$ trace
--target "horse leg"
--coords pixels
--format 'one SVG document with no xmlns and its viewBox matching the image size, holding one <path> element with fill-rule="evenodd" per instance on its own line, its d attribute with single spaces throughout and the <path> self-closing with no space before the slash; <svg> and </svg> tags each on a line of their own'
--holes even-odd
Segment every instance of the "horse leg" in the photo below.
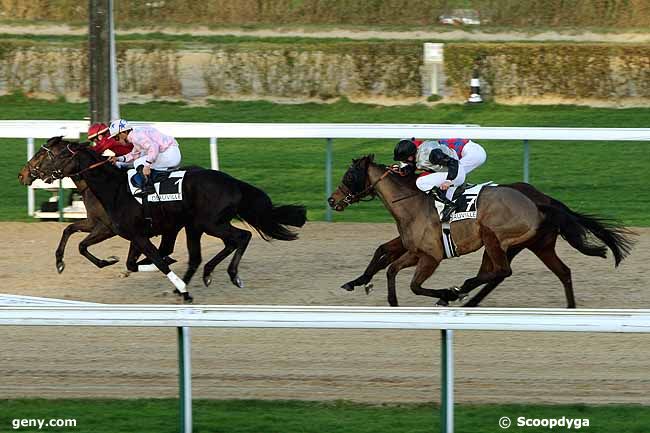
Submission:
<svg viewBox="0 0 650 433">
<path fill-rule="evenodd" d="M 202 232 L 192 228 L 186 227 L 186 242 L 189 255 L 189 259 L 188 268 L 182 280 L 187 284 L 188 284 L 198 268 L 202 260 L 201 251 L 201 240 Z"/>
<path fill-rule="evenodd" d="M 481 235 L 485 248 L 485 253 L 491 261 L 492 265 L 491 269 L 485 270 L 481 267 L 477 276 L 466 280 L 460 288 L 460 292 L 467 293 L 480 285 L 492 282 L 496 282 L 496 284 L 484 293 L 482 297 L 478 299 L 478 302 L 506 278 L 513 274 L 509 263 L 514 255 L 521 251 L 520 247 L 513 247 L 512 252 L 512 257 L 502 249 L 499 241 L 493 231 L 485 227 L 481 227 Z M 468 304 L 473 302 L 472 299 Z"/>
<path fill-rule="evenodd" d="M 562 283 L 564 287 L 567 304 L 567 308 L 576 308 L 576 304 L 572 285 L 571 270 L 562 261 L 557 255 L 555 248 L 557 234 L 553 233 L 545 238 L 543 243 L 541 242 L 530 249 L 558 278 Z"/>
<path fill-rule="evenodd" d="M 238 275 L 238 267 L 242 257 L 251 239 L 252 235 L 249 231 L 242 230 L 242 240 L 235 252 L 227 271 L 232 283 L 239 288 L 243 288 L 244 284 Z"/>
<path fill-rule="evenodd" d="M 418 256 L 411 252 L 407 252 L 396 260 L 392 262 L 387 271 L 388 302 L 391 307 L 398 307 L 398 302 L 396 294 L 396 276 L 399 271 L 407 267 L 415 265 L 418 261 Z"/>
<path fill-rule="evenodd" d="M 341 287 L 348 291 L 353 291 L 356 286 L 365 285 L 367 294 L 372 287 L 371 280 L 378 272 L 386 267 L 395 260 L 404 254 L 406 250 L 403 245 L 400 236 L 379 246 L 376 250 L 369 264 L 361 276 L 353 280 L 342 285 Z"/>
<path fill-rule="evenodd" d="M 114 237 L 115 233 L 109 228 L 101 224 L 95 226 L 92 232 L 81 241 L 78 246 L 79 252 L 90 261 L 98 267 L 101 268 L 115 264 L 120 260 L 116 256 L 111 256 L 106 259 L 99 259 L 88 251 L 88 247 L 99 243 L 107 239 Z"/>
<path fill-rule="evenodd" d="M 71 235 L 80 231 L 88 233 L 98 229 L 101 224 L 90 218 L 87 218 L 68 225 L 64 230 L 58 246 L 55 253 L 56 263 L 56 268 L 58 273 L 62 273 L 65 268 L 64 255 L 65 248 Z"/>
<path fill-rule="evenodd" d="M 445 289 L 440 290 L 423 288 L 421 284 L 430 277 L 439 265 L 439 262 L 429 255 L 421 255 L 416 267 L 414 275 L 410 284 L 411 289 L 414 294 L 419 295 L 439 298 L 437 305 L 448 306 L 447 294 L 449 290 Z"/>
<path fill-rule="evenodd" d="M 169 256 L 173 253 L 177 237 L 180 230 L 176 230 L 174 231 L 166 232 L 162 234 L 161 241 L 158 249 L 163 259 L 169 265 L 176 263 L 176 260 Z M 139 266 L 150 265 L 152 264 L 151 259 L 145 258 L 136 263 Z M 144 271 L 144 269 L 140 269 L 140 271 Z"/>
<path fill-rule="evenodd" d="M 246 231 L 238 229 L 229 223 L 225 223 L 214 227 L 210 227 L 205 230 L 206 233 L 219 238 L 224 242 L 224 248 L 218 253 L 204 266 L 203 279 L 205 285 L 209 286 L 212 280 L 210 276 L 215 267 L 229 255 L 239 247 L 246 237 Z"/>
<path fill-rule="evenodd" d="M 134 242 L 131 242 L 129 248 L 126 264 L 127 270 L 131 272 L 139 272 L 139 264 L 137 261 L 141 254 L 140 250 L 136 247 Z"/>
<path fill-rule="evenodd" d="M 481 301 L 503 281 L 505 277 L 500 278 L 496 278 L 488 283 L 474 296 L 466 303 L 462 307 L 477 307 Z M 486 252 L 484 252 L 482 265 L 478 273 L 485 272 L 492 272 L 492 262 Z M 521 247 L 514 247 L 507 251 L 508 260 L 511 262 L 517 254 L 524 249 Z M 465 287 L 465 282 L 457 292 L 461 296 L 472 290 Z"/>
<path fill-rule="evenodd" d="M 140 235 L 131 239 L 134 248 L 137 248 L 149 258 L 151 259 L 156 267 L 167 276 L 168 279 L 173 283 L 176 288 L 175 292 L 184 298 L 183 300 L 190 303 L 193 299 L 186 289 L 186 285 L 183 280 L 178 277 L 169 267 L 165 262 L 157 249 L 148 237 Z"/>
<path fill-rule="evenodd" d="M 64 260 L 64 251 L 70 236 L 78 231 L 89 232 L 92 230 L 91 220 L 87 218 L 68 225 L 63 231 L 62 236 L 59 243 L 55 253 L 56 263 L 56 268 L 58 273 L 62 273 L 65 267 Z"/>
</svg>

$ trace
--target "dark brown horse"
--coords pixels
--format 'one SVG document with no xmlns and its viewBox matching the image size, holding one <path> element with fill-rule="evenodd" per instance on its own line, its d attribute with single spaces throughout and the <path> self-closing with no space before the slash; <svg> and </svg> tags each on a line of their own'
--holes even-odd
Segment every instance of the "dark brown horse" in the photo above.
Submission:
<svg viewBox="0 0 650 433">
<path fill-rule="evenodd" d="M 242 283 L 238 273 L 238 266 L 252 236 L 249 231 L 240 229 L 231 224 L 231 219 L 238 218 L 255 228 L 265 240 L 276 239 L 289 241 L 297 238 L 297 234 L 285 226 L 302 227 L 306 221 L 306 208 L 296 205 L 275 206 L 266 193 L 258 188 L 230 176 L 225 173 L 212 170 L 193 170 L 185 173 L 183 184 L 183 201 L 161 202 L 151 208 L 152 223 L 150 228 L 141 206 L 129 192 L 127 174 L 114 167 L 83 144 L 69 142 L 54 136 L 33 158 L 40 158 L 36 168 L 46 181 L 66 177 L 83 179 L 104 207 L 116 234 L 132 242 L 138 250 L 143 252 L 153 263 L 175 285 L 177 293 L 187 301 L 193 300 L 186 287 L 202 261 L 200 240 L 204 232 L 224 241 L 224 248 L 204 265 L 203 280 L 206 286 L 210 284 L 212 271 L 222 260 L 235 253 L 227 270 L 232 282 L 241 287 Z M 177 231 L 185 227 L 189 259 L 188 268 L 182 280 L 170 270 L 157 248 L 150 242 L 147 236 Z"/>
<path fill-rule="evenodd" d="M 363 275 L 342 287 L 352 291 L 356 285 L 367 285 L 378 271 L 388 266 L 389 304 L 397 305 L 395 290 L 395 275 L 405 267 L 419 265 L 410 287 L 417 294 L 439 297 L 441 306 L 457 299 L 482 284 L 487 284 L 466 306 L 475 306 L 511 273 L 510 262 L 522 249 L 529 248 L 563 282 L 568 308 L 575 308 L 570 269 L 560 260 L 554 249 L 558 234 L 562 236 L 575 248 L 586 255 L 605 257 L 607 246 L 614 253 L 616 266 L 629 253 L 631 246 L 627 230 L 594 217 L 574 212 L 560 202 L 540 192 L 530 185 L 522 183 L 484 189 L 478 201 L 478 218 L 474 220 L 462 220 L 451 224 L 452 235 L 459 244 L 459 253 L 464 254 L 478 249 L 483 243 L 486 247 L 481 268 L 477 277 L 465 281 L 462 286 L 444 290 L 423 289 L 420 285 L 435 269 L 442 258 L 440 223 L 431 198 L 418 191 L 412 177 L 401 177 L 383 166 L 374 163 L 372 155 L 355 161 L 343 178 L 343 182 L 328 201 L 338 211 L 365 196 L 377 194 L 397 220 L 400 236 L 380 246 Z M 537 210 L 537 216 L 531 211 L 531 202 Z M 412 197 L 407 200 L 399 200 L 405 197 Z M 424 236 L 434 236 L 433 240 Z M 425 226 L 417 228 L 410 225 Z"/>
<path fill-rule="evenodd" d="M 104 208 L 92 191 L 82 179 L 75 179 L 74 183 L 82 197 L 87 214 L 86 218 L 70 224 L 64 229 L 55 254 L 57 272 L 62 273 L 65 268 L 64 255 L 65 248 L 71 235 L 78 232 L 90 233 L 78 245 L 80 254 L 86 258 L 96 266 L 101 268 L 115 264 L 120 260 L 113 255 L 105 259 L 99 259 L 88 250 L 90 246 L 100 243 L 117 235 Z M 42 160 L 48 153 L 44 152 L 36 155 L 25 164 L 18 174 L 19 181 L 24 185 L 30 185 L 37 179 L 41 178 L 38 168 Z M 173 252 L 175 242 L 178 232 L 163 234 L 159 248 L 167 263 L 171 264 L 175 261 L 167 256 Z M 126 264 L 127 269 L 132 272 L 138 272 L 138 265 L 150 262 L 147 258 L 144 262 L 136 263 L 140 254 L 137 248 L 131 247 L 129 253 Z"/>
</svg>

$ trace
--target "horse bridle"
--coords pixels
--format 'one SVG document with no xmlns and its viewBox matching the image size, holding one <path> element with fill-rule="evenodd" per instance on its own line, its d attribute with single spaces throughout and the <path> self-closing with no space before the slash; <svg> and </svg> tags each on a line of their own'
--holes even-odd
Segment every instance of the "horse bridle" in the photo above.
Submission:
<svg viewBox="0 0 650 433">
<path fill-rule="evenodd" d="M 334 203 L 334 206 L 340 206 L 344 208 L 354 203 L 361 201 L 369 201 L 373 200 L 376 196 L 375 188 L 378 183 L 394 171 L 392 168 L 388 167 L 379 179 L 374 182 L 358 193 L 354 193 L 348 186 L 343 183 L 339 186 L 339 190 L 345 194 L 345 197 L 337 202 Z M 367 200 L 362 199 L 367 196 L 370 195 L 372 196 Z M 367 170 L 366 172 L 365 178 L 367 178 Z"/>
<path fill-rule="evenodd" d="M 73 178 L 77 177 L 83 173 L 98 167 L 107 163 L 111 160 L 107 159 L 94 163 L 87 167 L 74 173 L 71 173 L 67 175 L 63 173 L 63 170 L 59 166 L 61 161 L 71 160 L 77 155 L 78 151 L 73 150 L 68 142 L 66 149 L 70 155 L 69 157 L 55 157 L 54 153 L 45 145 L 40 147 L 47 152 L 47 156 L 53 163 L 55 167 L 49 176 L 53 179 L 61 179 L 65 177 L 69 177 Z M 35 169 L 39 175 L 39 178 L 43 179 L 43 173 L 38 166 Z M 30 176 L 32 173 L 32 169 L 30 165 Z"/>
</svg>

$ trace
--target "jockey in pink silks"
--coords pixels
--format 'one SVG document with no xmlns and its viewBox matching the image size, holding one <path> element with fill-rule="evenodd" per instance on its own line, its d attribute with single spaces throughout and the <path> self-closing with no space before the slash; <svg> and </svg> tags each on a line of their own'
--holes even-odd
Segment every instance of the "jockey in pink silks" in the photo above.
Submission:
<svg viewBox="0 0 650 433">
<path fill-rule="evenodd" d="M 135 168 L 142 166 L 142 173 L 146 176 L 150 175 L 152 169 L 159 170 L 166 170 L 175 168 L 179 166 L 181 162 L 181 155 L 178 143 L 175 138 L 164 134 L 152 127 L 146 126 L 131 127 L 126 120 L 120 119 L 112 122 L 109 126 L 109 134 L 122 144 L 132 144 L 133 150 L 127 154 L 114 159 L 118 162 L 133 162 Z"/>
</svg>

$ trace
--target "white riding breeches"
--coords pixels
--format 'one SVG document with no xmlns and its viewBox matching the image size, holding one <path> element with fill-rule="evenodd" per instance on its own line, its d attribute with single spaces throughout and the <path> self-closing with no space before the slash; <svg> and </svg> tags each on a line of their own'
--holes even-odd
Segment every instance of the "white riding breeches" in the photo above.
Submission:
<svg viewBox="0 0 650 433">
<path fill-rule="evenodd" d="M 483 164 L 486 160 L 487 156 L 485 151 L 483 147 L 479 144 L 470 140 L 463 148 L 462 153 L 460 156 L 459 165 L 463 168 L 466 175 Z M 460 185 L 455 182 L 454 183 L 456 185 Z"/>
<path fill-rule="evenodd" d="M 159 153 L 155 161 L 151 165 L 151 169 L 161 170 L 165 170 L 175 168 L 179 166 L 181 162 L 181 154 L 178 146 L 170 146 L 166 151 Z M 147 159 L 146 154 L 134 160 L 134 167 L 136 168 L 144 164 Z"/>
<path fill-rule="evenodd" d="M 434 187 L 438 187 L 447 180 L 447 172 L 438 172 L 422 175 L 416 179 L 416 185 L 419 189 L 425 192 L 429 191 Z M 452 180 L 454 186 L 463 184 L 465 177 L 465 173 L 461 165 L 459 167 L 458 174 L 456 178 Z M 455 187 L 450 187 L 446 192 L 446 197 L 451 200 Z"/>
<path fill-rule="evenodd" d="M 465 181 L 467 174 L 482 165 L 486 160 L 487 156 L 483 147 L 479 144 L 470 140 L 463 148 L 462 154 L 459 163 L 458 175 L 452 181 L 453 186 L 446 191 L 446 197 L 451 200 L 456 187 L 462 185 Z M 434 187 L 438 187 L 447 180 L 447 172 L 438 172 L 422 175 L 416 181 L 416 185 L 421 190 L 427 192 Z"/>
</svg>

